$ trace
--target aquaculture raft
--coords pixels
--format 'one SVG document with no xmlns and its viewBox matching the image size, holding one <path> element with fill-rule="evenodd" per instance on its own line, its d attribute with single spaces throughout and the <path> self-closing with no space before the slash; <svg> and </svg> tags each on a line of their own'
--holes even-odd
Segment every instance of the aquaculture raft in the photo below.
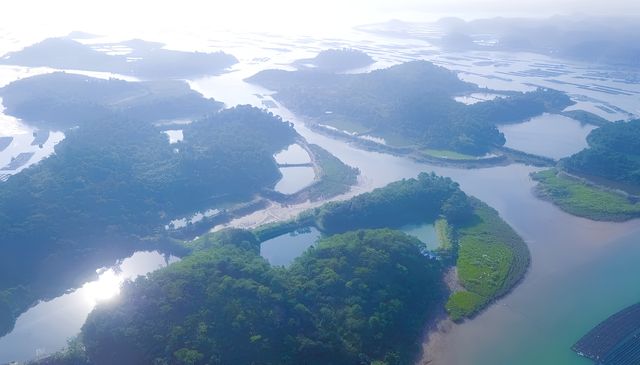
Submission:
<svg viewBox="0 0 640 365">
<path fill-rule="evenodd" d="M 594 328 L 572 346 L 572 350 L 580 355 L 593 360 L 598 364 L 605 365 L 617 365 L 640 364 L 640 302 L 627 308 L 611 316 Z"/>
</svg>

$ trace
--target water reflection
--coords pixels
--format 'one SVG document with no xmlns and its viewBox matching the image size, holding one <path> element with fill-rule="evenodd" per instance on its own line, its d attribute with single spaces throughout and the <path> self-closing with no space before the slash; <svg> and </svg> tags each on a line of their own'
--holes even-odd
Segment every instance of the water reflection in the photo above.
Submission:
<svg viewBox="0 0 640 365">
<path fill-rule="evenodd" d="M 422 224 L 413 224 L 404 226 L 399 229 L 405 233 L 418 239 L 425 244 L 428 249 L 433 251 L 439 247 L 439 243 L 438 241 L 434 224 L 428 223 Z"/>
<path fill-rule="evenodd" d="M 169 140 L 169 143 L 172 144 L 180 142 L 183 140 L 183 130 L 179 129 L 177 130 L 168 130 L 162 131 L 168 136 Z"/>
<path fill-rule="evenodd" d="M 266 241 L 261 244 L 261 256 L 265 258 L 271 264 L 275 266 L 288 266 L 294 259 L 302 254 L 309 247 L 315 243 L 320 236 L 320 232 L 314 228 L 310 228 L 309 231 L 282 235 Z"/>
<path fill-rule="evenodd" d="M 591 125 L 585 125 L 573 119 L 561 115 L 549 114 L 545 114 L 541 116 L 533 118 L 523 123 L 499 126 L 499 130 L 505 135 L 506 141 L 506 146 L 526 152 L 540 155 L 557 159 L 563 158 L 578 152 L 587 146 L 586 137 L 595 127 Z"/>
<path fill-rule="evenodd" d="M 279 169 L 282 175 L 282 179 L 278 182 L 274 188 L 274 190 L 284 194 L 293 194 L 310 185 L 315 180 L 315 170 L 311 167 L 288 167 Z"/>
<path fill-rule="evenodd" d="M 84 284 L 82 287 L 49 301 L 41 302 L 20 316 L 13 331 L 0 339 L 0 363 L 6 363 L 12 361 L 23 361 L 54 352 L 64 347 L 68 339 L 76 335 L 85 321 L 88 315 L 99 302 L 112 299 L 118 295 L 121 287 L 124 282 L 149 273 L 177 261 L 175 256 L 166 256 L 156 251 L 151 252 L 145 251 L 135 253 L 112 267 L 98 270 L 98 279 Z"/>
<path fill-rule="evenodd" d="M 455 97 L 454 100 L 461 103 L 468 105 L 476 104 L 476 103 L 493 100 L 497 98 L 506 97 L 503 95 L 491 93 L 470 93 L 472 94 L 461 96 Z"/>
<path fill-rule="evenodd" d="M 274 156 L 277 163 L 282 164 L 299 164 L 310 163 L 311 159 L 307 151 L 303 147 L 298 144 L 292 144 L 285 149 Z"/>
</svg>

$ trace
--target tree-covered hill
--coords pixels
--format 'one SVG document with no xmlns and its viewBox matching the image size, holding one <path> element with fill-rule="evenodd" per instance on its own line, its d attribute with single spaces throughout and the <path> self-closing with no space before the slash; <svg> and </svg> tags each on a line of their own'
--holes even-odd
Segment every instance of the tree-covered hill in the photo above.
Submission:
<svg viewBox="0 0 640 365">
<path fill-rule="evenodd" d="M 635 193 L 640 192 L 640 120 L 634 120 L 627 122 L 618 122 L 603 126 L 592 131 L 587 138 L 589 147 L 562 161 L 562 166 L 571 173 L 605 179 L 615 183 L 619 183 L 627 187 Z"/>
<path fill-rule="evenodd" d="M 543 89 L 526 93 L 510 93 L 508 97 L 471 105 L 465 105 L 455 101 L 453 97 L 480 90 L 477 86 L 460 80 L 455 73 L 425 61 L 414 61 L 363 74 L 334 74 L 310 70 L 295 71 L 267 70 L 250 77 L 249 81 L 277 91 L 276 97 L 295 112 L 310 118 L 313 123 L 326 125 L 396 141 L 401 145 L 416 145 L 433 149 L 451 150 L 476 155 L 482 155 L 497 146 L 502 146 L 505 142 L 504 136 L 497 130 L 496 123 L 518 122 L 546 112 L 559 112 L 572 103 L 568 96 L 555 90 Z"/>
<path fill-rule="evenodd" d="M 113 259 L 114 251 L 131 249 L 141 242 L 165 239 L 164 225 L 174 217 L 213 207 L 220 203 L 246 200 L 266 187 L 272 187 L 280 177 L 273 155 L 292 143 L 297 136 L 292 126 L 269 113 L 247 106 L 222 111 L 184 127 L 184 141 L 171 145 L 161 130 L 140 120 L 110 117 L 67 131 L 66 139 L 57 145 L 54 155 L 12 177 L 0 185 L 0 238 L 3 254 L 0 258 L 0 308 L 4 302 L 10 309 L 2 312 L 1 333 L 11 328 L 12 318 L 38 298 L 55 296 L 92 270 Z M 93 262 L 90 257 L 102 257 L 103 263 Z M 50 275 L 59 271 L 66 275 Z"/>
<path fill-rule="evenodd" d="M 421 254 L 419 241 L 402 233 L 386 230 L 350 232 L 323 240 L 297 260 L 289 270 L 273 268 L 253 250 L 240 248 L 230 244 L 220 244 L 206 251 L 197 253 L 170 267 L 127 285 L 118 300 L 98 307 L 85 324 L 81 335 L 85 346 L 87 363 L 96 364 L 311 364 L 411 364 L 418 349 L 423 326 L 432 307 L 441 299 L 440 264 Z"/>
<path fill-rule="evenodd" d="M 316 225 L 325 235 L 287 268 L 270 266 L 259 254 L 260 243 L 274 226 L 251 232 L 233 229 L 208 234 L 188 244 L 193 253 L 180 262 L 126 285 L 119 299 L 101 305 L 91 314 L 78 339 L 67 350 L 37 364 L 41 365 L 102 364 L 120 363 L 193 364 L 412 364 L 418 352 L 425 323 L 446 303 L 446 293 L 442 279 L 443 269 L 449 264 L 457 265 L 464 290 L 453 293 L 445 306 L 455 321 L 472 315 L 514 286 L 524 276 L 530 256 L 523 241 L 494 211 L 475 199 L 467 196 L 450 179 L 424 173 L 416 179 L 403 180 L 343 202 L 328 204 L 303 214 L 293 222 L 281 222 L 280 226 L 290 230 L 303 225 Z M 437 217 L 448 227 L 446 234 L 452 260 L 435 259 L 422 242 L 392 228 L 410 222 L 429 221 Z M 361 227 L 384 227 L 362 231 Z"/>
<path fill-rule="evenodd" d="M 440 236 L 436 253 L 445 263 L 457 267 L 459 283 L 463 289 L 452 293 L 446 307 L 452 319 L 458 321 L 472 316 L 509 291 L 523 278 L 529 266 L 530 256 L 527 245 L 517 233 L 501 218 L 497 212 L 478 200 L 465 194 L 453 180 L 433 174 L 422 173 L 416 178 L 404 179 L 344 201 L 332 202 L 301 214 L 294 220 L 259 227 L 253 231 L 259 240 L 263 241 L 297 229 L 313 226 L 325 235 L 347 232 L 365 228 L 381 228 L 400 229 L 407 225 L 430 223 L 441 226 Z M 196 247 L 208 247 L 209 238 L 205 236 L 196 241 Z"/>
<path fill-rule="evenodd" d="M 363 228 L 397 227 L 408 224 L 427 222 L 432 222 L 442 215 L 453 222 L 458 221 L 463 221 L 471 216 L 472 208 L 466 195 L 460 190 L 459 185 L 450 179 L 431 174 L 422 173 L 415 179 L 407 179 L 392 183 L 382 188 L 365 193 L 348 200 L 328 203 L 313 211 L 315 225 L 322 231 L 328 233 L 338 233 Z"/>
<path fill-rule="evenodd" d="M 211 53 L 195 52 L 188 52 L 165 49 L 162 43 L 150 42 L 136 39 L 114 44 L 98 44 L 93 46 L 82 43 L 67 37 L 60 38 L 49 38 L 18 51 L 9 53 L 0 58 L 0 63 L 4 64 L 37 67 L 50 67 L 58 69 L 95 71 L 109 72 L 134 76 L 144 79 L 174 79 L 199 76 L 219 73 L 239 61 L 234 56 L 220 51 Z M 95 49 L 115 47 L 128 48 L 130 53 L 124 54 L 110 54 Z"/>
<path fill-rule="evenodd" d="M 142 122 L 155 122 L 179 119 L 197 119 L 222 109 L 223 104 L 212 99 L 205 98 L 199 93 L 192 90 L 185 81 L 176 81 L 130 82 L 116 79 L 101 79 L 75 74 L 56 72 L 18 80 L 0 89 L 6 113 L 22 119 L 28 123 L 44 129 L 65 129 L 97 121 L 102 122 L 111 115 L 115 114 Z"/>
<path fill-rule="evenodd" d="M 533 179 L 539 183 L 537 189 L 541 196 L 547 198 L 564 210 L 572 214 L 596 220 L 613 221 L 622 221 L 640 217 L 640 202 L 638 197 L 640 193 L 640 119 L 627 122 L 621 121 L 605 125 L 592 131 L 587 138 L 588 148 L 560 161 L 557 168 L 532 174 Z"/>
<path fill-rule="evenodd" d="M 347 48 L 342 48 L 340 49 L 329 49 L 321 51 L 315 57 L 307 59 L 301 59 L 294 62 L 293 65 L 300 69 L 311 68 L 329 72 L 339 72 L 368 66 L 376 62 L 366 53 L 359 50 Z"/>
</svg>

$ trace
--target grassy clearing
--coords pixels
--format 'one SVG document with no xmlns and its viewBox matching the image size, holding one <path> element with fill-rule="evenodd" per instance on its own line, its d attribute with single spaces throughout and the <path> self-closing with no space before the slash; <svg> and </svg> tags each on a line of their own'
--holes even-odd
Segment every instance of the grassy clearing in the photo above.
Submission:
<svg viewBox="0 0 640 365">
<path fill-rule="evenodd" d="M 453 320 L 458 320 L 470 316 L 482 309 L 486 304 L 508 292 L 524 275 L 529 264 L 530 257 L 528 249 L 525 243 L 509 225 L 500 218 L 497 212 L 485 204 L 474 199 L 475 217 L 471 223 L 457 230 L 458 244 L 458 256 L 457 261 L 458 275 L 460 282 L 466 291 L 455 293 L 450 297 L 446 307 Z"/>
<path fill-rule="evenodd" d="M 453 321 L 459 321 L 466 317 L 468 317 L 477 311 L 477 308 L 482 307 L 485 303 L 485 298 L 472 292 L 466 291 L 458 291 L 460 292 L 453 293 L 449 299 L 445 307 L 450 316 Z"/>
<path fill-rule="evenodd" d="M 436 235 L 439 245 L 438 249 L 441 251 L 450 252 L 454 249 L 453 230 L 453 226 L 449 225 L 446 219 L 441 218 L 436 220 L 434 224 Z"/>
<path fill-rule="evenodd" d="M 475 160 L 478 158 L 475 156 L 464 154 L 458 152 L 447 150 L 425 149 L 421 149 L 422 153 L 427 156 L 432 157 L 447 159 L 460 160 Z"/>
<path fill-rule="evenodd" d="M 538 190 L 542 195 L 550 200 L 559 207 L 565 211 L 571 214 L 595 220 L 614 221 L 628 220 L 636 217 L 640 217 L 640 203 L 633 203 L 624 195 L 609 191 L 600 189 L 596 187 L 588 185 L 583 182 L 565 175 L 559 174 L 557 169 L 551 169 L 531 174 L 532 178 L 539 183 Z"/>
</svg>

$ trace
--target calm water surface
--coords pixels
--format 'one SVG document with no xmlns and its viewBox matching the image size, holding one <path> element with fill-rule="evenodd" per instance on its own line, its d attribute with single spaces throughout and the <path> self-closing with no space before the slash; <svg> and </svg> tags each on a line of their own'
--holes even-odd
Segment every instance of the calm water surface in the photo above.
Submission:
<svg viewBox="0 0 640 365">
<path fill-rule="evenodd" d="M 152 252 L 140 251 L 119 262 L 115 266 L 98 270 L 98 279 L 86 283 L 81 287 L 50 301 L 41 302 L 21 315 L 17 320 L 14 330 L 9 334 L 0 339 L 0 363 L 7 363 L 13 361 L 24 361 L 56 351 L 65 346 L 68 339 L 74 337 L 80 330 L 88 315 L 99 302 L 112 299 L 117 296 L 124 281 L 134 279 L 139 276 L 147 274 L 178 260 L 176 257 L 163 255 L 156 251 Z"/>
<path fill-rule="evenodd" d="M 280 164 L 297 164 L 310 163 L 311 159 L 307 151 L 302 147 L 298 144 L 292 144 L 285 149 L 274 156 L 275 160 Z"/>
<path fill-rule="evenodd" d="M 284 168 L 279 168 L 283 178 L 277 182 L 274 188 L 274 190 L 284 194 L 293 194 L 310 185 L 315 180 L 315 170 L 311 167 L 286 167 Z"/>
<path fill-rule="evenodd" d="M 426 223 L 422 224 L 412 225 L 408 225 L 398 228 L 402 231 L 407 234 L 417 238 L 422 242 L 426 244 L 426 246 L 429 250 L 433 250 L 438 249 L 439 245 L 434 224 L 430 223 Z"/>
<path fill-rule="evenodd" d="M 287 266 L 292 263 L 294 259 L 301 255 L 308 248 L 314 244 L 321 235 L 319 231 L 314 228 L 310 228 L 309 232 L 285 234 L 266 241 L 261 244 L 261 250 L 260 254 L 271 264 L 275 266 Z"/>
<path fill-rule="evenodd" d="M 512 148 L 526 152 L 556 159 L 567 157 L 582 150 L 587 146 L 586 137 L 595 127 L 591 125 L 583 124 L 573 119 L 561 115 L 546 114 L 531 119 L 523 123 L 499 126 L 499 130 L 505 135 L 506 141 L 506 146 Z"/>
</svg>

